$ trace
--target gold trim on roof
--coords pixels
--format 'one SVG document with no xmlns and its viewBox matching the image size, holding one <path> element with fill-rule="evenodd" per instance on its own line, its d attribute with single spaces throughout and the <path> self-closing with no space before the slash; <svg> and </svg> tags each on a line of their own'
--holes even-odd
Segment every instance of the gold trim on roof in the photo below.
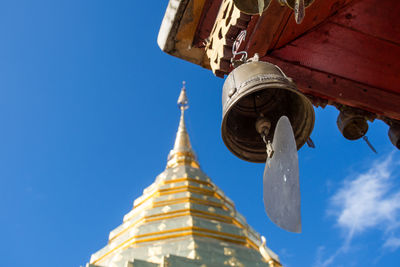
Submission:
<svg viewBox="0 0 400 267">
<path fill-rule="evenodd" d="M 104 259 L 105 257 L 119 249 L 126 248 L 135 244 L 147 242 L 156 241 L 167 239 L 176 238 L 186 236 L 199 236 L 211 238 L 227 242 L 243 245 L 249 248 L 254 248 L 252 249 L 258 250 L 258 246 L 251 241 L 248 237 L 231 234 L 194 226 L 185 227 L 151 233 L 132 236 L 132 237 L 118 245 L 101 256 L 95 260 L 91 260 L 91 264 L 95 264 Z M 143 237 L 149 237 L 139 240 L 135 240 Z M 156 237 L 151 237 L 150 236 L 159 235 Z"/>
<path fill-rule="evenodd" d="M 174 187 L 163 189 L 157 189 L 152 193 L 135 205 L 134 205 L 133 209 L 137 208 L 143 204 L 150 199 L 160 196 L 164 195 L 173 194 L 181 192 L 203 193 L 216 198 L 222 200 L 228 204 L 232 208 L 234 208 L 234 204 L 229 200 L 225 197 L 221 195 L 217 192 L 212 190 L 196 187 L 189 185 L 185 185 L 183 186 Z M 186 177 L 165 181 L 159 184 L 159 187 L 166 184 L 176 183 L 188 181 L 206 185 L 210 187 L 214 188 L 214 185 L 209 182 L 205 181 L 197 180 L 192 178 Z M 131 216 L 130 216 L 123 221 L 129 220 Z M 179 189 L 189 189 L 187 190 L 182 190 L 178 192 Z"/>
<path fill-rule="evenodd" d="M 191 197 L 186 197 L 182 198 L 178 198 L 171 200 L 166 200 L 155 202 L 154 203 L 151 207 L 153 208 L 157 207 L 161 207 L 169 205 L 184 203 L 192 203 L 206 205 L 221 208 L 225 210 L 230 210 L 224 204 L 212 201 L 204 200 L 199 198 Z"/>
<path fill-rule="evenodd" d="M 118 237 L 130 229 L 140 224 L 141 223 L 150 222 L 180 217 L 186 216 L 190 216 L 208 219 L 235 225 L 244 230 L 247 228 L 235 218 L 231 216 L 227 216 L 195 209 L 187 208 L 189 209 L 183 209 L 170 212 L 165 212 L 158 214 L 150 215 L 142 217 L 135 221 L 131 224 L 117 233 L 110 237 L 109 242 L 110 243 Z"/>
<path fill-rule="evenodd" d="M 193 182 L 200 184 L 206 185 L 212 187 L 214 187 L 215 186 L 211 183 L 207 181 L 204 181 L 188 177 L 181 177 L 183 178 L 178 178 L 171 180 L 167 180 L 162 183 L 165 184 L 176 183 L 188 181 Z"/>
<path fill-rule="evenodd" d="M 139 203 L 133 208 L 135 209 L 142 205 L 149 200 L 160 196 L 171 195 L 179 193 L 184 193 L 186 192 L 205 195 L 221 200 L 225 202 L 233 209 L 234 205 L 225 198 L 216 192 L 211 190 L 204 189 L 191 186 L 181 186 L 183 187 L 158 190 L 150 195 L 145 199 Z M 157 201 L 153 202 L 151 207 L 158 207 L 160 203 L 173 202 L 176 200 L 185 199 L 189 198 L 195 200 L 199 198 L 192 197 L 186 197 L 184 198 L 178 198 L 174 199 Z M 223 204 L 208 200 L 200 199 L 199 200 L 203 202 L 206 201 L 210 204 L 215 203 L 220 206 L 223 205 L 225 210 L 230 209 Z M 133 216 L 130 216 L 123 221 L 126 221 L 128 220 Z M 172 203 L 175 204 L 177 203 Z"/>
</svg>

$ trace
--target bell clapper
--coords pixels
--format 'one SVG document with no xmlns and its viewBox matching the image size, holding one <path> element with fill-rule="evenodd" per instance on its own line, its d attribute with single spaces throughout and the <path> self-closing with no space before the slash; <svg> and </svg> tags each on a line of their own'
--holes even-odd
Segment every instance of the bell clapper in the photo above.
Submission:
<svg viewBox="0 0 400 267">
<path fill-rule="evenodd" d="M 267 140 L 267 137 L 269 133 L 271 127 L 271 123 L 267 118 L 266 119 L 262 113 L 258 119 L 257 118 L 256 125 L 256 129 L 257 131 L 261 136 L 263 140 L 266 145 L 266 150 L 267 156 L 268 158 L 272 158 L 274 151 L 272 145 L 271 140 Z"/>
<path fill-rule="evenodd" d="M 268 140 L 266 144 L 266 148 L 267 156 L 268 158 L 272 158 L 274 153 L 274 151 L 272 147 L 272 144 L 270 140 Z"/>
</svg>

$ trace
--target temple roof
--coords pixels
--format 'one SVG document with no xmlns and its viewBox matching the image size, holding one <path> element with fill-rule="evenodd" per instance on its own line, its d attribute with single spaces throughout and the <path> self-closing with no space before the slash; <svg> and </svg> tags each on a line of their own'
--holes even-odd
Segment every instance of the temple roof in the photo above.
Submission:
<svg viewBox="0 0 400 267">
<path fill-rule="evenodd" d="M 124 216 L 122 224 L 110 232 L 108 244 L 103 248 L 92 255 L 89 266 L 137 267 L 156 266 L 180 266 L 263 266 L 267 267 L 281 266 L 278 256 L 266 247 L 259 234 L 248 225 L 244 217 L 236 211 L 234 203 L 211 180 L 200 168 L 191 146 L 184 119 L 184 112 L 188 105 L 184 86 L 178 105 L 181 110 L 181 116 L 174 146 L 169 155 L 166 169 L 159 175 L 152 184 L 143 191 L 143 195 L 134 201 L 133 209 Z"/>
</svg>

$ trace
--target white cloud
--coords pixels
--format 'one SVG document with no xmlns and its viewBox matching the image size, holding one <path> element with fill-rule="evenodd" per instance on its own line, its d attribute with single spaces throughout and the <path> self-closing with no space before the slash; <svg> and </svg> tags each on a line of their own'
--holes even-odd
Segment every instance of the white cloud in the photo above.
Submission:
<svg viewBox="0 0 400 267">
<path fill-rule="evenodd" d="M 381 162 L 375 162 L 367 172 L 359 175 L 354 179 L 346 180 L 344 184 L 331 199 L 331 204 L 330 213 L 337 216 L 337 222 L 338 226 L 345 230 L 351 237 L 356 234 L 359 234 L 370 228 L 383 227 L 385 231 L 388 230 L 399 222 L 400 204 L 400 191 L 396 192 L 391 192 L 393 185 L 392 180 L 394 180 L 393 173 L 394 166 L 398 164 L 393 164 L 392 155 Z"/>
<path fill-rule="evenodd" d="M 400 228 L 400 190 L 395 191 L 393 181 L 400 177 L 395 171 L 400 162 L 393 160 L 393 155 L 390 155 L 382 161 L 374 162 L 369 170 L 352 178 L 346 179 L 342 185 L 330 200 L 328 213 L 336 218 L 336 224 L 344 233 L 345 237 L 342 246 L 338 249 L 330 256 L 323 261 L 321 248 L 317 252 L 317 261 L 316 266 L 330 266 L 338 255 L 347 251 L 351 242 L 355 236 L 363 233 L 368 230 L 377 229 L 381 230 L 384 241 L 382 247 L 393 251 L 400 248 L 400 238 L 395 236 L 398 228 Z"/>
<path fill-rule="evenodd" d="M 393 236 L 386 240 L 386 241 L 383 246 L 386 248 L 387 248 L 393 251 L 398 249 L 399 247 L 400 249 L 400 238 Z"/>
</svg>

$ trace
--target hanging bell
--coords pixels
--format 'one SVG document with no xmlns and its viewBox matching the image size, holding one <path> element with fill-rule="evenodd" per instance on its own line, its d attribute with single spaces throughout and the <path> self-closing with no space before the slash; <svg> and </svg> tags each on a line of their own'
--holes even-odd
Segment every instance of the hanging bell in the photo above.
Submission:
<svg viewBox="0 0 400 267">
<path fill-rule="evenodd" d="M 242 12 L 246 14 L 253 15 L 260 14 L 267 9 L 271 1 L 272 0 L 233 0 L 234 3 L 237 8 Z"/>
<path fill-rule="evenodd" d="M 256 61 L 252 61 L 243 64 L 236 68 L 228 76 L 223 87 L 222 102 L 223 106 L 222 135 L 225 144 L 232 153 L 242 159 L 253 162 L 265 162 L 267 157 L 266 148 L 266 144 L 256 128 L 260 117 L 264 118 L 271 124 L 267 135 L 266 140 L 273 140 L 273 136 L 277 122 L 283 116 L 287 116 L 292 126 L 297 148 L 300 149 L 308 139 L 312 131 L 314 124 L 314 112 L 313 107 L 308 98 L 298 91 L 296 86 L 293 81 L 284 74 L 279 67 L 268 62 Z"/>
<path fill-rule="evenodd" d="M 305 14 L 305 8 L 309 7 L 314 1 L 315 0 L 277 0 L 279 1 L 281 5 L 285 5 L 294 10 L 295 14 L 295 18 L 297 23 L 300 24 L 304 18 Z"/>
<path fill-rule="evenodd" d="M 356 140 L 361 138 L 367 133 L 368 129 L 367 117 L 363 112 L 353 108 L 345 107 L 340 109 L 341 110 L 339 115 L 337 119 L 337 124 L 338 128 L 344 137 L 349 140 Z"/>
<path fill-rule="evenodd" d="M 392 125 L 391 125 L 388 133 L 390 140 L 395 147 L 400 150 L 400 123 L 393 122 Z"/>
</svg>

